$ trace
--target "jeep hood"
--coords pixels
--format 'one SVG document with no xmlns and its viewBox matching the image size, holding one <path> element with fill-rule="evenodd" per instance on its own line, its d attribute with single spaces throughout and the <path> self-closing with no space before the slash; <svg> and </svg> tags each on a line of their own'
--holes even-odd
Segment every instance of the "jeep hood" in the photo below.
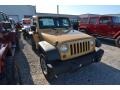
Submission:
<svg viewBox="0 0 120 90">
<path fill-rule="evenodd" d="M 72 30 L 64 34 L 56 35 L 49 34 L 45 33 L 42 33 L 43 38 L 47 41 L 51 43 L 55 44 L 56 42 L 61 43 L 69 41 L 78 40 L 88 38 L 92 38 L 92 36 L 85 34 L 81 32 L 74 30 Z"/>
</svg>

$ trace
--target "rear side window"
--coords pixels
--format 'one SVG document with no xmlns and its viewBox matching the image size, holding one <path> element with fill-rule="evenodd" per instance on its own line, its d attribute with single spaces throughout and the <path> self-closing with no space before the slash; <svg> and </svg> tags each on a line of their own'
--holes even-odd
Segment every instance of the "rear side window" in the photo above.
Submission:
<svg viewBox="0 0 120 90">
<path fill-rule="evenodd" d="M 92 24 L 96 24 L 97 20 L 97 17 L 91 17 L 89 23 Z"/>
<path fill-rule="evenodd" d="M 120 23 L 120 17 L 114 16 L 113 18 L 112 16 L 113 23 L 116 23 L 114 24 Z"/>
<path fill-rule="evenodd" d="M 88 18 L 82 18 L 80 21 L 80 23 L 88 23 Z"/>
<path fill-rule="evenodd" d="M 111 20 L 109 17 L 101 17 L 99 22 L 101 23 L 99 24 L 106 24 L 112 21 Z"/>
</svg>

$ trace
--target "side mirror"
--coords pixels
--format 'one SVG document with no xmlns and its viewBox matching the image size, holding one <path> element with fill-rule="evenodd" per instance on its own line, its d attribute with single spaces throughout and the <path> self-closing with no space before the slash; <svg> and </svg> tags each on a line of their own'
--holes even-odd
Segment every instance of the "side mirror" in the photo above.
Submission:
<svg viewBox="0 0 120 90">
<path fill-rule="evenodd" d="M 31 26 L 31 31 L 36 31 L 36 26 L 34 25 Z"/>
<path fill-rule="evenodd" d="M 12 27 L 10 22 L 5 22 L 4 21 L 3 26 L 7 31 L 7 29 L 11 29 Z"/>
</svg>

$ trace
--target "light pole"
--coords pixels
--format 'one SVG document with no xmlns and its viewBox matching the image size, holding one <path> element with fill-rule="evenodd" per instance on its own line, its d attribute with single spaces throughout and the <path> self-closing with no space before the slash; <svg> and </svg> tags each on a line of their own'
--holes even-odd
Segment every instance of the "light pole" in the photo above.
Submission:
<svg viewBox="0 0 120 90">
<path fill-rule="evenodd" d="M 59 5 L 57 5 L 57 14 L 59 14 Z"/>
</svg>

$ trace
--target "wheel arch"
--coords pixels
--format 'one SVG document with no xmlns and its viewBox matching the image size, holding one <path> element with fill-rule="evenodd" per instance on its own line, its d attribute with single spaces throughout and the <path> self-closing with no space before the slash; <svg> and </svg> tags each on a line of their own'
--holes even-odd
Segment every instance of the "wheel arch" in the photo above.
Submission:
<svg viewBox="0 0 120 90">
<path fill-rule="evenodd" d="M 42 53 L 46 55 L 47 57 L 48 62 L 49 61 L 53 61 L 60 60 L 60 56 L 59 52 L 56 48 L 56 47 L 45 41 L 42 41 L 38 43 L 39 49 L 39 54 Z"/>
<path fill-rule="evenodd" d="M 120 31 L 119 31 L 112 37 L 115 39 L 117 39 L 120 35 Z"/>
</svg>

